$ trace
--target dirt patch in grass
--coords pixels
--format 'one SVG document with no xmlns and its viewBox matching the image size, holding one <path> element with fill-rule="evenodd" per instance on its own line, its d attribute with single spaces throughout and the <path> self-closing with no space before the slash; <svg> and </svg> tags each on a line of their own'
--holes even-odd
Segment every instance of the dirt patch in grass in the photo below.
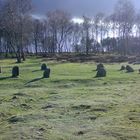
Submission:
<svg viewBox="0 0 140 140">
<path fill-rule="evenodd" d="M 136 112 L 134 113 L 132 113 L 128 115 L 128 118 L 131 122 L 136 123 L 140 123 L 140 113 Z"/>
<path fill-rule="evenodd" d="M 13 100 L 19 99 L 18 98 L 17 96 L 13 96 L 12 99 Z"/>
<path fill-rule="evenodd" d="M 9 118 L 8 121 L 9 123 L 13 123 L 24 122 L 25 120 L 23 117 L 19 116 L 13 116 Z"/>
<path fill-rule="evenodd" d="M 92 106 L 88 105 L 80 104 L 82 105 L 72 106 L 72 109 L 79 110 L 84 110 L 92 108 L 90 107 Z"/>
<path fill-rule="evenodd" d="M 100 116 L 98 115 L 87 115 L 81 118 L 84 118 L 82 119 L 94 121 Z"/>
<path fill-rule="evenodd" d="M 44 106 L 41 108 L 45 110 L 52 109 L 58 107 L 58 105 L 54 104 L 48 104 Z"/>
<path fill-rule="evenodd" d="M 100 112 L 107 112 L 107 109 L 105 108 L 92 108 L 91 111 Z"/>
<path fill-rule="evenodd" d="M 74 135 L 77 136 L 81 136 L 85 134 L 85 132 L 81 130 L 82 131 L 75 132 Z"/>
<path fill-rule="evenodd" d="M 103 107 L 94 107 L 90 105 L 88 105 L 80 104 L 82 105 L 72 106 L 72 109 L 79 110 L 90 110 L 92 112 L 107 112 L 108 111 L 107 108 Z"/>
<path fill-rule="evenodd" d="M 2 120 L 6 120 L 4 119 L 11 115 L 10 113 L 6 113 L 0 112 L 0 119 Z"/>
<path fill-rule="evenodd" d="M 20 104 L 20 107 L 26 109 L 31 109 L 31 107 L 29 105 L 25 104 Z"/>
<path fill-rule="evenodd" d="M 104 132 L 102 134 L 108 137 L 109 139 L 109 137 L 113 137 L 118 140 L 137 140 L 137 136 L 133 135 L 129 135 L 133 132 L 128 132 L 125 130 L 119 131 L 115 130 L 117 131 L 110 131 L 112 130 Z"/>
<path fill-rule="evenodd" d="M 51 92 L 48 94 L 53 95 L 59 94 L 56 92 Z"/>
<path fill-rule="evenodd" d="M 28 96 L 24 93 L 18 92 L 20 93 L 15 93 L 14 96 Z"/>
</svg>

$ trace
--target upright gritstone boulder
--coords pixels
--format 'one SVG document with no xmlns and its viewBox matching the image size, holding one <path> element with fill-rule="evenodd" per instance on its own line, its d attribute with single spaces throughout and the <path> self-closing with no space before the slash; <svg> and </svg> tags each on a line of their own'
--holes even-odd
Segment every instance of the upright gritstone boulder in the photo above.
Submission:
<svg viewBox="0 0 140 140">
<path fill-rule="evenodd" d="M 101 68 L 104 68 L 104 65 L 101 63 L 97 65 L 97 67 L 96 71 L 97 71 Z"/>
<path fill-rule="evenodd" d="M 103 65 L 103 64 L 99 67 L 97 67 L 97 72 L 96 77 L 106 77 L 106 73 L 107 73 Z"/>
<path fill-rule="evenodd" d="M 121 67 L 120 71 L 126 70 L 126 67 L 124 65 L 122 66 Z"/>
<path fill-rule="evenodd" d="M 134 72 L 134 70 L 131 66 L 127 65 L 126 67 L 126 71 L 127 73 Z"/>
<path fill-rule="evenodd" d="M 12 77 L 18 77 L 19 75 L 19 67 L 18 66 L 14 66 L 12 70 Z"/>
<path fill-rule="evenodd" d="M 41 70 L 46 70 L 47 68 L 47 66 L 44 62 L 41 66 Z"/>
<path fill-rule="evenodd" d="M 43 76 L 43 78 L 49 78 L 50 76 L 50 68 L 48 68 L 44 71 Z"/>
</svg>

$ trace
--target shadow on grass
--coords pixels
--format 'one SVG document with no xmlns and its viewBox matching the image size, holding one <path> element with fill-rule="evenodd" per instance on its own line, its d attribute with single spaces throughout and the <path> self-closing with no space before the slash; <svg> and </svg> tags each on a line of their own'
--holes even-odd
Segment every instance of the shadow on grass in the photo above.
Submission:
<svg viewBox="0 0 140 140">
<path fill-rule="evenodd" d="M 12 78 L 12 76 L 9 76 L 5 77 L 0 77 L 0 80 L 4 80 Z"/>
<path fill-rule="evenodd" d="M 36 78 L 26 83 L 25 85 L 38 81 L 44 78 L 42 77 L 40 78 Z"/>
<path fill-rule="evenodd" d="M 10 64 L 23 64 L 24 62 L 25 61 L 19 62 L 16 61 Z"/>
<path fill-rule="evenodd" d="M 42 70 L 34 70 L 31 72 L 37 72 Z"/>
<path fill-rule="evenodd" d="M 96 78 L 95 80 L 95 77 L 90 78 L 92 79 L 65 79 L 53 80 L 50 82 L 55 83 L 60 83 L 65 84 L 69 82 L 74 83 L 88 84 L 89 83 L 95 82 Z"/>
</svg>

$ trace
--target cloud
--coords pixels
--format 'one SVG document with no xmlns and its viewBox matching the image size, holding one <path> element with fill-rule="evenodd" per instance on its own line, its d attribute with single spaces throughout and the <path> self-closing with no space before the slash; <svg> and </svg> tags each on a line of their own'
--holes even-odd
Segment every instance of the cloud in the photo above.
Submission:
<svg viewBox="0 0 140 140">
<path fill-rule="evenodd" d="M 112 8 L 114 4 L 117 1 L 115 0 L 97 0 L 99 1 L 95 0 L 39 0 L 41 1 L 37 0 L 33 0 L 33 4 L 34 2 L 36 12 L 38 12 L 42 14 L 46 13 L 48 11 L 58 9 L 65 10 L 69 12 L 73 15 L 84 15 L 82 14 L 92 15 L 96 13 L 102 11 L 100 12 L 105 12 L 107 13 L 112 11 Z"/>
<path fill-rule="evenodd" d="M 118 0 L 32 0 L 35 6 L 35 11 L 36 13 L 43 14 L 47 13 L 47 11 L 51 11 L 54 10 L 59 9 L 67 11 L 73 15 L 74 16 L 81 16 L 83 15 L 92 16 L 99 12 L 103 12 L 104 13 L 109 14 L 113 11 L 114 5 L 117 1 Z M 132 0 L 138 9 L 140 8 L 140 2 L 137 0 Z"/>
</svg>

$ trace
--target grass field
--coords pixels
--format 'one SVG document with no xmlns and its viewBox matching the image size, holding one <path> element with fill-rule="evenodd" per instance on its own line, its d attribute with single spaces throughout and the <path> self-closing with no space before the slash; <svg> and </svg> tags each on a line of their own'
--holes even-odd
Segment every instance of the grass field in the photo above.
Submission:
<svg viewBox="0 0 140 140">
<path fill-rule="evenodd" d="M 21 64 L 15 64 L 15 60 L 0 60 L 0 66 L 2 66 L 3 73 L 0 76 L 0 140 L 140 140 L 140 75 L 138 71 L 131 73 L 127 73 L 118 71 L 122 64 L 105 64 L 107 71 L 107 78 L 94 78 L 95 75 L 96 63 L 63 63 L 52 61 L 44 61 L 46 60 L 32 58 Z M 39 70 L 42 62 L 46 62 L 51 69 L 51 75 L 50 79 L 42 79 L 43 72 Z M 20 69 L 20 74 L 19 78 L 10 78 L 11 74 L 11 70 L 14 65 L 19 65 Z M 133 66 L 136 70 L 140 69 L 140 65 Z"/>
</svg>

